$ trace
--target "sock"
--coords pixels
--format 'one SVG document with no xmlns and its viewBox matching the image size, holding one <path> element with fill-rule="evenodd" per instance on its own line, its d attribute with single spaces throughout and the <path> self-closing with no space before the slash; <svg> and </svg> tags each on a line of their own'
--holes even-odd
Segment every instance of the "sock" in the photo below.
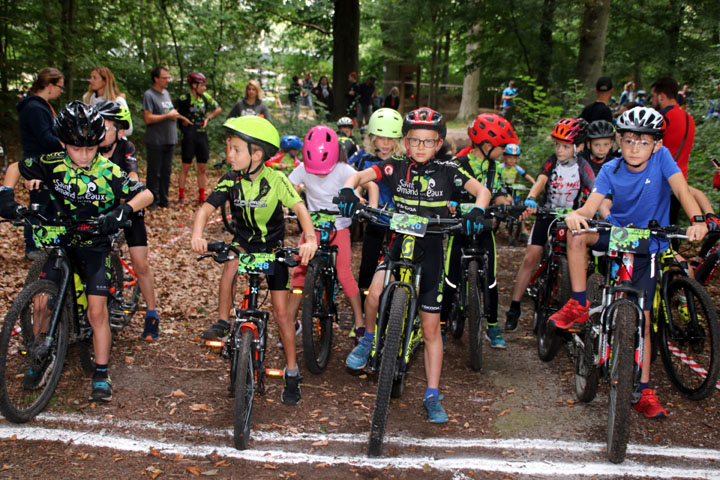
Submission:
<svg viewBox="0 0 720 480">
<path fill-rule="evenodd" d="M 437 388 L 431 388 L 427 387 L 426 390 L 424 397 L 424 399 L 426 399 L 432 396 L 440 397 L 439 396 L 439 389 Z"/>
<path fill-rule="evenodd" d="M 648 388 L 650 388 L 649 382 L 645 383 L 640 383 L 638 387 L 638 392 L 642 392 L 644 390 Z"/>
<path fill-rule="evenodd" d="M 108 377 L 108 365 L 106 364 L 102 365 L 100 364 L 96 364 L 96 367 L 92 377 L 93 381 L 103 381 L 107 379 Z"/>
<path fill-rule="evenodd" d="M 185 192 L 184 188 L 179 188 L 179 197 L 180 199 L 184 199 L 185 197 Z"/>
<path fill-rule="evenodd" d="M 510 306 L 509 310 L 515 312 L 520 312 L 520 303 L 521 302 L 512 300 Z"/>
<path fill-rule="evenodd" d="M 152 310 L 148 309 L 146 312 L 146 316 L 145 317 L 146 319 L 151 318 L 157 319 L 159 318 L 158 315 L 157 310 Z"/>
<path fill-rule="evenodd" d="M 365 338 L 369 340 L 371 342 L 374 340 L 375 332 L 370 332 L 366 330 L 363 338 Z"/>
<path fill-rule="evenodd" d="M 205 202 L 205 190 L 204 188 L 200 188 L 199 191 L 199 201 L 201 202 Z"/>
<path fill-rule="evenodd" d="M 587 302 L 587 298 L 586 291 L 581 291 L 583 292 L 573 292 L 572 294 L 572 298 L 576 300 L 580 305 L 584 306 Z"/>
<path fill-rule="evenodd" d="M 291 377 L 295 377 L 299 375 L 299 371 L 298 367 L 293 368 L 295 369 L 290 369 L 286 367 L 285 372 L 287 376 Z"/>
</svg>

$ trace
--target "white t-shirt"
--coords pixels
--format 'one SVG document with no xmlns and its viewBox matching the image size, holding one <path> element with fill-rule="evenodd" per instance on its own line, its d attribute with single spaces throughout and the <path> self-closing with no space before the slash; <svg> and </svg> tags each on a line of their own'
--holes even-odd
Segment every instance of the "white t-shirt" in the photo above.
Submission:
<svg viewBox="0 0 720 480">
<path fill-rule="evenodd" d="M 296 168 L 289 176 L 290 181 L 295 185 L 305 184 L 305 188 L 308 211 L 329 210 L 337 211 L 338 207 L 332 201 L 342 187 L 349 176 L 356 172 L 351 166 L 346 163 L 337 163 L 333 169 L 327 176 L 323 177 L 313 174 L 307 173 L 303 164 Z M 337 216 L 335 225 L 337 230 L 348 228 L 351 223 L 351 219 L 340 216 Z"/>
</svg>

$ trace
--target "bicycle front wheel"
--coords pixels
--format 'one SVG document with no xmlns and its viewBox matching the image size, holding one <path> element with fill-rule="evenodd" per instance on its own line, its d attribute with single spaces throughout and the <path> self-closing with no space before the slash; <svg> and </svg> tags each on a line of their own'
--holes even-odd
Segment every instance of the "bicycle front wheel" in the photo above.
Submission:
<svg viewBox="0 0 720 480">
<path fill-rule="evenodd" d="M 720 329 L 715 308 L 709 295 L 696 280 L 685 277 L 679 277 L 672 280 L 668 287 L 669 304 L 661 311 L 667 313 L 667 317 L 660 315 L 659 336 L 659 347 L 665 368 L 672 383 L 682 394 L 694 400 L 701 400 L 712 394 L 716 388 L 720 371 Z"/>
<path fill-rule="evenodd" d="M 479 263 L 475 260 L 471 260 L 468 266 L 467 289 L 467 306 L 465 311 L 468 317 L 469 331 L 469 344 L 470 360 L 472 369 L 476 371 L 480 371 L 482 367 L 482 363 L 483 355 L 482 350 L 485 331 L 484 327 L 481 296 L 478 277 Z"/>
<path fill-rule="evenodd" d="M 377 456 L 381 455 L 389 405 L 400 344 L 400 340 L 404 319 L 407 313 L 409 293 L 405 288 L 396 288 L 393 293 L 388 320 L 388 324 L 382 349 L 382 355 L 378 378 L 378 386 L 369 439 L 368 456 Z"/>
<path fill-rule="evenodd" d="M 316 258 L 311 261 L 306 274 L 302 304 L 302 326 L 303 354 L 307 369 L 314 374 L 322 374 L 327 367 L 330 358 L 332 343 L 332 326 L 334 318 L 332 305 L 334 292 L 332 282 L 323 273 L 326 263 L 324 259 Z"/>
<path fill-rule="evenodd" d="M 609 377 L 608 423 L 607 434 L 607 450 L 609 460 L 614 463 L 620 463 L 625 460 L 629 431 L 630 410 L 634 385 L 635 332 L 637 323 L 637 312 L 633 303 L 628 300 L 620 300 L 616 305 L 610 342 L 611 346 L 611 355 L 608 361 Z"/>
<path fill-rule="evenodd" d="M 49 320 L 55 308 L 60 308 L 61 303 L 57 285 L 47 280 L 38 280 L 23 289 L 6 314 L 0 336 L 0 411 L 7 420 L 16 423 L 28 422 L 43 410 L 50 401 L 61 375 L 68 346 L 69 313 L 65 305 L 59 317 L 55 337 L 48 348 L 44 346 Z"/>
<path fill-rule="evenodd" d="M 242 450 L 247 449 L 250 438 L 250 431 L 254 401 L 255 387 L 253 363 L 254 352 L 253 345 L 254 336 L 252 331 L 248 329 L 242 332 L 239 342 L 237 345 L 238 350 L 236 353 L 238 362 L 235 380 L 234 413 L 234 442 L 235 448 Z"/>
</svg>

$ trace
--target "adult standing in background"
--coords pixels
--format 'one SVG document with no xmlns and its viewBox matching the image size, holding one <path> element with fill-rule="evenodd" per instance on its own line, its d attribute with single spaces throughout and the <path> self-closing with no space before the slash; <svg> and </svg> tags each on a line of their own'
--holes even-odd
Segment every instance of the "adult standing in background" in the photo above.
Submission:
<svg viewBox="0 0 720 480">
<path fill-rule="evenodd" d="M 83 95 L 83 102 L 89 105 L 95 105 L 105 100 L 113 101 L 121 105 L 130 111 L 124 94 L 120 93 L 113 75 L 111 71 L 106 67 L 96 67 L 91 72 L 88 91 Z M 124 134 L 127 138 L 132 134 L 133 130 L 132 122 L 130 127 L 124 130 Z"/>
<path fill-rule="evenodd" d="M 385 97 L 383 105 L 384 108 L 390 108 L 395 110 L 399 110 L 400 99 L 399 96 L 399 91 L 398 87 L 392 87 L 389 95 Z"/>
<path fill-rule="evenodd" d="M 357 106 L 357 124 L 359 128 L 368 123 L 373 111 L 373 101 L 377 93 L 377 89 L 375 85 L 376 80 L 376 76 L 370 76 L 363 84 L 359 86 Z"/>
<path fill-rule="evenodd" d="M 313 90 L 313 93 L 326 111 L 328 119 L 334 107 L 334 100 L 333 91 L 329 84 L 327 76 L 323 75 L 319 79 L 318 83 Z"/>
<path fill-rule="evenodd" d="M 619 103 L 620 107 L 626 103 L 634 101 L 635 97 L 635 85 L 634 81 L 629 81 L 624 85 L 624 89 L 620 96 Z"/>
<path fill-rule="evenodd" d="M 501 100 L 502 98 L 502 116 L 508 118 L 509 115 L 511 115 L 514 108 L 514 100 L 518 93 L 516 88 L 514 88 L 514 80 L 510 80 L 507 87 L 503 90 Z"/>
<path fill-rule="evenodd" d="M 611 78 L 607 76 L 600 76 L 596 83 L 595 92 L 597 97 L 596 101 L 586 106 L 583 110 L 580 116 L 589 123 L 599 120 L 605 120 L 612 123 L 613 119 L 612 112 L 608 105 L 611 97 L 614 90 Z"/>
<path fill-rule="evenodd" d="M 305 72 L 302 82 L 302 92 L 301 94 L 302 104 L 308 107 L 310 112 L 314 111 L 313 103 L 312 98 L 312 93 L 314 85 L 310 72 Z"/>
<path fill-rule="evenodd" d="M 177 141 L 177 131 L 175 121 L 183 118 L 174 106 L 167 90 L 171 77 L 168 67 L 158 66 L 152 70 L 151 75 L 153 86 L 144 93 L 142 105 L 144 120 L 147 126 L 145 136 L 147 159 L 146 186 L 153 194 L 155 200 L 149 208 L 154 211 L 158 206 L 164 208 L 169 207 L 169 187 L 171 175 L 174 148 Z"/>
<path fill-rule="evenodd" d="M 348 76 L 348 88 L 345 95 L 346 103 L 346 115 L 351 118 L 356 118 L 357 114 L 357 98 L 359 91 L 359 86 L 357 82 L 357 72 L 351 72 Z"/>
<path fill-rule="evenodd" d="M 245 96 L 236 103 L 231 110 L 228 116 L 230 118 L 248 115 L 255 115 L 260 116 L 272 122 L 273 119 L 267 106 L 262 100 L 263 92 L 258 81 L 253 79 L 249 80 L 245 90 Z"/>
</svg>

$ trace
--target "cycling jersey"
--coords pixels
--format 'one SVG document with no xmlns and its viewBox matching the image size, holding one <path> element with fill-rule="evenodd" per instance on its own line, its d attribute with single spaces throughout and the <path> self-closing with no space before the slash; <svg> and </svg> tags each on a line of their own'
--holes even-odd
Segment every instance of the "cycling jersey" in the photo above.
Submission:
<svg viewBox="0 0 720 480">
<path fill-rule="evenodd" d="M 606 157 L 602 161 L 598 161 L 592 154 L 589 148 L 580 152 L 577 156 L 584 158 L 593 170 L 595 177 L 599 174 L 600 170 L 604 164 L 617 157 L 621 155 L 616 151 L 610 151 Z"/>
<path fill-rule="evenodd" d="M 125 173 L 138 172 L 136 153 L 136 149 L 133 143 L 127 140 L 119 139 L 116 144 L 115 150 L 110 158 L 112 162 L 120 167 Z"/>
<path fill-rule="evenodd" d="M 358 148 L 355 142 L 352 138 L 339 134 L 338 135 L 338 142 L 341 148 L 345 151 L 346 157 L 349 159 L 358 149 Z"/>
<path fill-rule="evenodd" d="M 137 163 L 136 152 L 134 144 L 128 140 L 120 139 L 117 143 L 110 160 L 121 168 L 125 173 L 137 172 Z M 147 231 L 144 219 L 144 209 L 131 214 L 129 218 L 133 224 L 128 228 L 124 228 L 125 236 L 128 246 L 132 247 L 137 246 L 147 246 Z"/>
<path fill-rule="evenodd" d="M 548 178 L 545 188 L 545 206 L 553 208 L 570 208 L 575 209 L 579 207 L 582 194 L 589 193 L 593 186 L 595 179 L 592 169 L 584 158 L 580 157 L 567 162 L 558 162 L 557 157 L 554 153 L 546 161 L 543 165 L 539 175 L 544 175 Z"/>
<path fill-rule="evenodd" d="M 506 167 L 505 163 L 499 164 L 499 172 L 501 179 L 502 183 L 506 185 L 514 185 L 518 179 L 518 175 L 523 178 L 527 172 L 523 168 L 516 164 L 512 167 Z"/>
<path fill-rule="evenodd" d="M 207 115 L 208 111 L 214 111 L 219 105 L 206 91 L 200 96 L 196 97 L 190 93 L 182 94 L 174 103 L 178 112 L 193 123 L 190 125 L 183 125 L 180 120 L 178 124 L 182 132 L 191 128 L 200 132 L 204 132 L 203 124 Z"/>
<path fill-rule="evenodd" d="M 470 173 L 481 183 L 490 190 L 493 200 L 499 196 L 504 196 L 507 194 L 501 182 L 498 165 L 494 160 L 488 160 L 475 157 L 472 153 L 468 154 L 454 159 L 463 170 Z M 474 202 L 473 196 L 463 189 L 460 194 L 460 198 L 459 202 Z"/>
<path fill-rule="evenodd" d="M 282 206 L 289 208 L 302 201 L 292 184 L 282 172 L 267 168 L 262 168 L 257 177 L 252 181 L 244 179 L 238 171 L 230 171 L 221 178 L 206 201 L 216 208 L 229 200 L 233 220 L 237 225 L 234 241 L 246 249 L 253 245 L 282 243 L 285 231 L 285 224 Z"/>
</svg>

